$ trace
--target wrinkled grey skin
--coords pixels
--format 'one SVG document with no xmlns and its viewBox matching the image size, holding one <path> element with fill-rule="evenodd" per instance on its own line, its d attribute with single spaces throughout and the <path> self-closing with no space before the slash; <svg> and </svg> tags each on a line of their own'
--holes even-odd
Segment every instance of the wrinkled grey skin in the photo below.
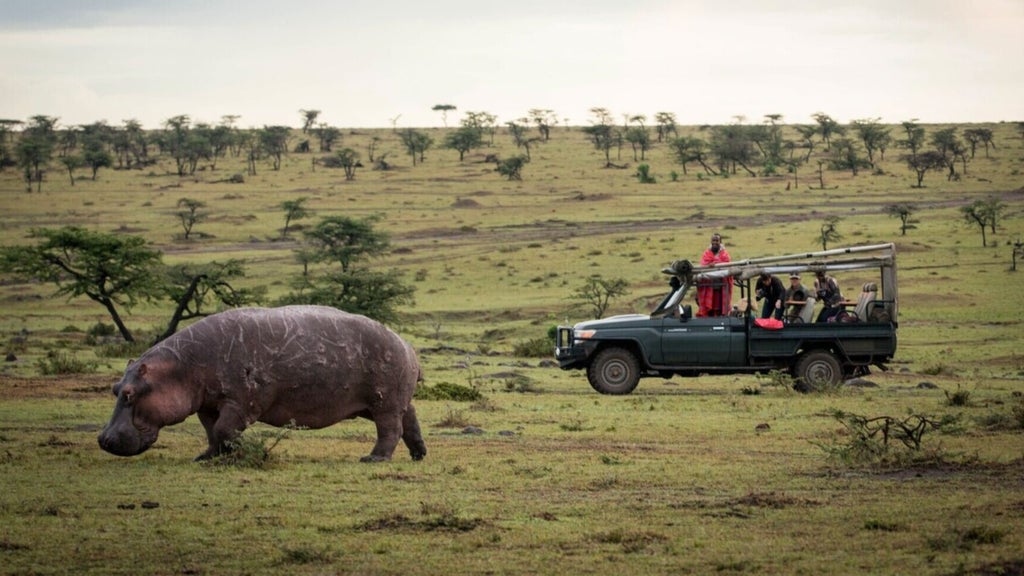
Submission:
<svg viewBox="0 0 1024 576">
<path fill-rule="evenodd" d="M 322 428 L 348 418 L 363 417 L 376 423 L 377 441 L 370 454 L 361 461 L 389 461 L 401 438 L 416 461 L 427 454 L 411 399 L 421 374 L 418 360 L 411 346 L 392 331 L 373 320 L 327 307 L 292 306 L 272 309 L 252 308 L 232 310 L 205 318 L 149 349 L 128 367 L 122 379 L 112 388 L 117 401 L 110 421 L 98 436 L 100 447 L 115 455 L 130 456 L 142 453 L 154 443 L 162 427 L 179 423 L 195 412 L 206 430 L 209 447 L 197 460 L 213 457 L 225 451 L 228 443 L 255 421 L 280 426 Z"/>
</svg>

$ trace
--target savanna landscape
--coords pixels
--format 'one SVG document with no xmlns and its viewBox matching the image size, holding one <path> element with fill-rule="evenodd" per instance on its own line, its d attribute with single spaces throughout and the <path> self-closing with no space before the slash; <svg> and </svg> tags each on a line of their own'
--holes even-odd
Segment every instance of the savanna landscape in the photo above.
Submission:
<svg viewBox="0 0 1024 576">
<path fill-rule="evenodd" d="M 828 117 L 741 119 L 729 126 L 677 126 L 663 114 L 618 119 L 597 108 L 589 125 L 567 127 L 542 110 L 511 124 L 471 113 L 451 127 L 347 129 L 317 125 L 303 109 L 298 127 L 237 128 L 231 116 L 212 126 L 179 115 L 148 131 L 134 125 L 66 127 L 48 116 L 4 123 L 0 224 L 3 363 L 0 370 L 0 569 L 4 574 L 1020 574 L 1024 573 L 1024 322 L 1021 239 L 1024 228 L 1024 130 L 1019 122 L 949 125 L 864 121 L 841 124 Z M 103 452 L 95 440 L 115 404 L 111 389 L 128 363 L 171 327 L 178 301 L 206 314 L 235 303 L 272 306 L 312 296 L 345 298 L 357 285 L 332 286 L 336 263 L 313 257 L 320 222 L 359 223 L 379 244 L 352 259 L 353 268 L 395 289 L 388 306 L 359 308 L 376 314 L 417 349 L 425 374 L 415 401 L 429 453 L 416 463 L 401 446 L 390 463 L 360 464 L 375 438 L 373 423 L 356 419 L 318 430 L 281 429 L 255 424 L 241 436 L 235 457 L 195 464 L 207 438 L 196 417 L 164 430 L 152 450 L 124 459 Z M 734 259 L 894 241 L 900 280 L 899 346 L 893 364 L 830 391 L 797 394 L 784 373 L 645 380 L 627 397 L 594 393 L 582 371 L 561 371 L 552 360 L 551 328 L 595 317 L 649 311 L 668 290 L 662 267 L 679 258 L 697 259 L 717 231 Z M 114 302 L 123 331 L 104 305 L 40 272 L 28 273 L 19 255 L 69 226 L 112 239 L 138 238 L 162 287 Z M 587 284 L 620 287 L 599 310 Z M 180 287 L 202 276 L 208 289 L 183 299 Z M 866 278 L 838 275 L 843 292 L 855 294 Z M 49 155 L 24 143 L 49 142 Z M 166 287 L 177 269 L 179 291 Z M 357 304 L 376 303 L 372 289 Z"/>
</svg>

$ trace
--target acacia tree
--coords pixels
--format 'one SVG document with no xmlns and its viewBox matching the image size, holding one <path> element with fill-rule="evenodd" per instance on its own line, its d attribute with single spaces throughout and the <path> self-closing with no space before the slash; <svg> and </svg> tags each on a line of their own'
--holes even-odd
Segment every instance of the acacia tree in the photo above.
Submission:
<svg viewBox="0 0 1024 576">
<path fill-rule="evenodd" d="M 826 114 L 819 112 L 811 115 L 818 124 L 818 132 L 821 136 L 822 140 L 825 144 L 826 151 L 830 151 L 833 136 L 840 136 L 845 133 L 845 129 L 835 120 Z"/>
<path fill-rule="evenodd" d="M 817 127 L 812 125 L 797 125 L 793 126 L 800 136 L 800 143 L 806 151 L 803 160 L 804 163 L 809 162 L 815 146 L 815 136 L 817 135 L 818 131 Z"/>
<path fill-rule="evenodd" d="M 406 150 L 411 156 L 414 166 L 416 166 L 418 161 L 423 163 L 425 153 L 433 144 L 433 140 L 428 134 L 410 128 L 400 131 L 400 138 Z"/>
<path fill-rule="evenodd" d="M 833 147 L 830 153 L 830 168 L 840 170 L 850 170 L 853 176 L 857 176 L 860 169 L 871 166 L 871 163 L 866 159 L 860 156 L 859 151 L 854 141 L 847 138 L 840 138 L 833 143 Z"/>
<path fill-rule="evenodd" d="M 986 228 L 991 225 L 995 215 L 992 213 L 991 206 L 986 200 L 980 199 L 976 199 L 972 204 L 962 207 L 961 210 L 965 220 L 969 223 L 975 224 L 979 227 L 982 237 L 982 245 L 987 247 Z"/>
<path fill-rule="evenodd" d="M 141 237 L 100 233 L 73 226 L 58 229 L 34 229 L 29 236 L 39 242 L 33 246 L 4 247 L 0 253 L 0 262 L 3 270 L 27 278 L 34 278 L 57 285 L 57 294 L 71 298 L 84 296 L 104 306 L 124 339 L 131 342 L 135 339 L 121 318 L 120 307 L 128 311 L 141 300 L 151 301 L 160 295 L 161 287 L 155 270 L 161 262 L 161 253 L 146 246 L 145 240 Z"/>
<path fill-rule="evenodd" d="M 281 167 L 283 155 L 287 154 L 290 135 L 290 129 L 285 126 L 264 126 L 258 133 L 258 145 L 261 152 L 265 153 L 270 157 L 273 171 L 279 171 Z"/>
<path fill-rule="evenodd" d="M 163 270 L 164 283 L 163 288 L 164 295 L 177 304 L 164 331 L 155 338 L 154 344 L 161 341 L 174 334 L 181 322 L 208 316 L 214 312 L 209 311 L 208 305 L 214 300 L 228 307 L 238 307 L 256 304 L 262 300 L 266 291 L 266 287 L 248 288 L 239 288 L 233 285 L 232 281 L 245 276 L 244 266 L 242 260 L 232 259 L 222 263 L 214 262 L 203 264 L 184 264 L 167 267 Z"/>
<path fill-rule="evenodd" d="M 627 142 L 629 142 L 632 148 L 634 161 L 645 160 L 646 151 L 650 149 L 652 145 L 650 135 L 646 127 L 642 126 L 632 126 L 627 129 L 624 137 Z M 639 150 L 639 158 L 636 156 Z"/>
<path fill-rule="evenodd" d="M 549 141 L 551 126 L 557 123 L 557 118 L 554 112 L 548 109 L 530 109 L 527 114 L 536 126 L 543 141 Z"/>
<path fill-rule="evenodd" d="M 678 137 L 675 114 L 670 112 L 657 112 L 655 116 L 657 139 L 659 143 L 666 139 L 671 135 L 676 138 Z"/>
<path fill-rule="evenodd" d="M 594 318 L 601 319 L 609 307 L 613 298 L 617 298 L 629 294 L 628 283 L 623 278 L 605 279 L 599 275 L 589 277 L 580 288 L 579 286 L 573 293 L 573 299 L 584 305 L 589 306 Z"/>
<path fill-rule="evenodd" d="M 837 225 L 843 219 L 837 215 L 832 215 L 825 218 L 820 227 L 819 236 L 823 251 L 828 249 L 828 243 L 840 241 L 843 237 L 838 231 Z"/>
<path fill-rule="evenodd" d="M 881 125 L 878 118 L 870 119 L 854 120 L 852 123 L 853 127 L 865 149 L 867 156 L 867 161 L 871 168 L 876 168 L 875 152 L 880 151 L 884 157 L 884 151 L 892 141 L 891 129 Z"/>
<path fill-rule="evenodd" d="M 925 143 L 925 129 L 917 124 L 916 118 L 901 123 L 905 137 L 897 142 L 899 146 L 909 149 L 911 156 L 916 156 Z"/>
<path fill-rule="evenodd" d="M 176 213 L 184 230 L 184 240 L 189 240 L 194 225 L 205 218 L 205 214 L 198 211 L 205 206 L 205 202 L 185 197 L 178 199 L 177 206 L 180 210 Z"/>
<path fill-rule="evenodd" d="M 464 160 L 464 154 L 469 151 L 482 145 L 482 134 L 480 130 L 476 128 L 463 126 L 453 132 L 447 134 L 443 146 L 444 148 L 451 149 L 458 151 L 460 163 Z"/>
<path fill-rule="evenodd" d="M 74 169 L 75 170 L 81 167 L 85 164 L 82 158 L 76 155 L 66 155 L 60 158 L 60 161 L 67 171 L 70 179 L 70 183 L 72 187 L 75 185 Z"/>
<path fill-rule="evenodd" d="M 933 134 L 931 141 L 937 151 L 942 157 L 945 165 L 948 169 L 947 180 L 959 180 L 961 175 L 957 173 L 956 165 L 958 161 L 962 161 L 963 173 L 966 174 L 967 161 L 966 148 L 958 136 L 956 127 L 950 127 L 938 131 Z"/>
<path fill-rule="evenodd" d="M 675 160 L 682 166 L 684 175 L 687 174 L 687 164 L 692 161 L 698 162 L 703 168 L 707 174 L 714 175 L 718 175 L 708 164 L 707 151 L 707 144 L 703 139 L 695 137 L 680 137 L 672 140 L 669 144 L 674 156 Z"/>
<path fill-rule="evenodd" d="M 501 161 L 497 164 L 496 171 L 500 174 L 504 176 L 510 181 L 522 181 L 521 170 L 530 160 L 528 156 L 518 155 Z"/>
<path fill-rule="evenodd" d="M 483 134 L 488 134 L 490 146 L 494 144 L 494 137 L 497 126 L 497 116 L 486 112 L 477 112 L 467 111 L 464 118 L 461 122 L 462 126 L 479 130 L 481 134 L 481 139 Z"/>
<path fill-rule="evenodd" d="M 308 198 L 306 197 L 301 197 L 294 200 L 287 200 L 278 205 L 285 213 L 285 223 L 282 232 L 281 240 L 287 239 L 290 224 L 291 222 L 305 218 L 312 215 L 312 211 L 308 210 L 304 205 Z"/>
<path fill-rule="evenodd" d="M 975 156 L 976 148 L 979 143 L 983 144 L 985 149 L 985 157 L 989 158 L 989 147 L 996 148 L 993 139 L 993 133 L 991 129 L 985 128 L 972 128 L 964 130 L 964 138 L 970 145 L 970 153 L 972 160 Z"/>
<path fill-rule="evenodd" d="M 92 179 L 95 182 L 99 168 L 108 167 L 113 167 L 113 157 L 107 149 L 106 145 L 100 139 L 91 137 L 86 137 L 83 144 L 82 158 L 85 164 L 91 169 Z"/>
<path fill-rule="evenodd" d="M 917 211 L 917 206 L 912 203 L 899 203 L 886 206 L 886 210 L 890 217 L 899 218 L 901 221 L 901 235 L 905 236 L 908 229 L 916 229 L 915 225 L 916 221 L 911 219 L 913 214 Z"/>
<path fill-rule="evenodd" d="M 32 182 L 37 182 L 37 192 L 41 192 L 44 169 L 51 159 L 53 152 L 53 145 L 48 137 L 41 135 L 23 134 L 15 149 L 17 163 L 22 169 L 28 193 L 32 191 Z"/>
<path fill-rule="evenodd" d="M 447 127 L 447 112 L 457 110 L 456 106 L 449 104 L 437 104 L 432 107 L 432 110 L 441 112 L 444 127 Z"/>
<path fill-rule="evenodd" d="M 722 126 L 717 126 L 712 129 L 710 148 L 711 152 L 716 158 L 720 169 L 735 174 L 739 165 L 753 178 L 758 174 L 748 166 L 755 161 L 755 149 L 748 130 L 744 126 L 736 124 Z"/>
<path fill-rule="evenodd" d="M 307 133 L 316 125 L 316 121 L 322 111 L 314 109 L 300 109 L 299 112 L 302 118 L 302 130 L 303 134 Z"/>
<path fill-rule="evenodd" d="M 293 282 L 294 291 L 282 298 L 279 304 L 309 304 L 328 305 L 353 313 L 362 314 L 385 323 L 397 321 L 397 306 L 413 302 L 414 288 L 404 284 L 397 270 L 381 272 L 370 269 L 368 265 L 370 260 L 386 252 L 390 246 L 388 235 L 373 228 L 376 218 L 356 219 L 340 216 L 324 218 L 314 229 L 303 232 L 309 244 L 296 252 L 304 263 L 304 274 Z M 327 267 L 317 274 L 307 268 L 312 263 L 320 263 Z"/>
<path fill-rule="evenodd" d="M 911 186 L 917 188 L 923 188 L 923 178 L 928 171 L 946 167 L 946 159 L 942 154 L 936 151 L 927 151 L 922 153 L 916 154 L 904 155 L 903 159 L 906 163 L 916 174 L 916 185 Z"/>
<path fill-rule="evenodd" d="M 333 155 L 322 159 L 323 165 L 329 168 L 343 168 L 345 173 L 345 179 L 348 181 L 354 180 L 356 168 L 361 167 L 360 154 L 351 148 L 346 147 Z"/>
</svg>

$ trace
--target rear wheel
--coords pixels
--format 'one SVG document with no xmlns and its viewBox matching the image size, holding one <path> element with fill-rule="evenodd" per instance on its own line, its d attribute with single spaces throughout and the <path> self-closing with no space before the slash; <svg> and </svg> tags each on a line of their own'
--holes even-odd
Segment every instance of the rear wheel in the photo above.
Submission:
<svg viewBox="0 0 1024 576">
<path fill-rule="evenodd" d="M 797 380 L 796 389 L 805 392 L 827 389 L 837 386 L 841 383 L 843 374 L 840 364 L 835 355 L 830 352 L 822 350 L 809 351 L 801 357 L 797 363 L 795 373 Z"/>
<path fill-rule="evenodd" d="M 588 380 L 593 388 L 597 391 L 604 394 L 622 395 L 631 393 L 638 384 L 640 376 L 639 362 L 633 353 L 623 348 L 614 347 L 604 349 L 598 353 L 587 369 Z"/>
</svg>

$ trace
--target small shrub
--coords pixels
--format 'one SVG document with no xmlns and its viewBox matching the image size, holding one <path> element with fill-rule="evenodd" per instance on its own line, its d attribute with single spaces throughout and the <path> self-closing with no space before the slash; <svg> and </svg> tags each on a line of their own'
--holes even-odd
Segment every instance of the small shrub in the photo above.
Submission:
<svg viewBox="0 0 1024 576">
<path fill-rule="evenodd" d="M 250 432 L 244 432 L 231 441 L 227 443 L 228 450 L 217 457 L 207 461 L 211 465 L 228 466 L 251 469 L 262 469 L 269 463 L 272 450 L 277 446 L 280 441 L 288 437 L 290 430 L 296 428 L 293 421 L 291 426 L 258 434 Z"/>
<path fill-rule="evenodd" d="M 965 407 L 970 406 L 971 404 L 970 395 L 971 397 L 971 391 L 961 389 L 959 385 L 957 387 L 957 391 L 951 394 L 949 391 L 944 391 L 947 401 L 948 406 Z"/>
<path fill-rule="evenodd" d="M 97 363 L 81 360 L 70 354 L 63 352 L 53 351 L 49 351 L 45 357 L 38 359 L 36 363 L 41 375 L 60 375 L 83 374 L 95 373 L 97 369 Z"/>
<path fill-rule="evenodd" d="M 510 377 L 506 378 L 504 384 L 506 391 L 512 392 L 527 393 L 536 392 L 538 391 L 533 382 L 528 376 L 517 374 Z"/>
<path fill-rule="evenodd" d="M 650 166 L 647 164 L 640 164 L 637 168 L 637 177 L 639 182 L 643 184 L 652 184 L 656 182 L 656 179 L 650 175 Z"/>
<path fill-rule="evenodd" d="M 554 347 L 554 340 L 548 337 L 539 337 L 533 339 L 517 342 L 513 347 L 513 355 L 520 357 L 525 357 L 546 358 L 553 355 Z"/>
<path fill-rule="evenodd" d="M 868 417 L 833 409 L 831 415 L 846 427 L 846 434 L 842 435 L 843 441 L 837 440 L 830 444 L 816 443 L 833 460 L 849 467 L 882 468 L 894 468 L 931 463 L 942 463 L 948 461 L 948 455 L 937 449 L 922 450 L 923 439 L 926 433 L 953 427 L 959 422 L 956 416 L 946 416 L 937 420 L 925 416 L 913 414 L 905 418 L 886 416 Z"/>
<path fill-rule="evenodd" d="M 451 406 L 447 406 L 447 415 L 442 420 L 437 423 L 436 427 L 447 428 L 465 428 L 471 424 L 464 411 L 460 410 L 454 410 Z"/>
<path fill-rule="evenodd" d="M 434 386 L 418 386 L 413 397 L 418 400 L 439 400 L 468 402 L 477 401 L 483 398 L 483 394 L 476 388 L 447 382 L 441 382 Z"/>
<path fill-rule="evenodd" d="M 956 375 L 954 369 L 941 363 L 936 363 L 922 368 L 921 373 L 926 375 L 939 376 L 943 375 L 948 376 Z"/>
<path fill-rule="evenodd" d="M 101 322 L 98 322 L 87 330 L 87 334 L 95 338 L 102 338 L 111 337 L 117 334 L 117 329 L 114 325 Z"/>
<path fill-rule="evenodd" d="M 779 370 L 771 370 L 767 374 L 755 373 L 755 377 L 766 386 L 779 387 L 786 389 L 793 389 L 796 382 L 792 375 L 787 372 Z"/>
</svg>

